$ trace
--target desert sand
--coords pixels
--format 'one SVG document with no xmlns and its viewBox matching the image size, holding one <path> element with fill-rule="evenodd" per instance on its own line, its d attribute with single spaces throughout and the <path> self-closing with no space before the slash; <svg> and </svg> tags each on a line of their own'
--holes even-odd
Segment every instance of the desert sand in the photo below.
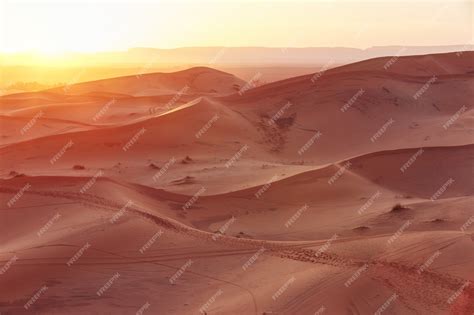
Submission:
<svg viewBox="0 0 474 315">
<path fill-rule="evenodd" d="M 474 107 L 474 52 L 375 58 L 260 86 L 225 72 L 202 66 L 172 73 L 143 74 L 74 84 L 43 91 L 0 96 L 0 314 L 395 314 L 474 314 Z"/>
</svg>

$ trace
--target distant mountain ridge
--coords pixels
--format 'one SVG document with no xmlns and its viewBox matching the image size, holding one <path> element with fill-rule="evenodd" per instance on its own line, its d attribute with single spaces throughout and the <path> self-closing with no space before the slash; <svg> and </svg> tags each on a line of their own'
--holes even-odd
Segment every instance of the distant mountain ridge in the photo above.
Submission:
<svg viewBox="0 0 474 315">
<path fill-rule="evenodd" d="M 474 50 L 474 44 L 464 45 L 434 46 L 377 46 L 364 49 L 341 47 L 274 48 L 264 47 L 188 47 L 168 49 L 150 48 L 132 48 L 127 51 L 89 53 L 67 53 L 64 57 L 65 61 L 69 59 L 84 65 L 98 64 L 103 65 L 132 65 L 140 64 L 145 68 L 160 64 L 219 65 L 303 65 L 307 66 L 329 64 L 328 67 L 377 57 L 415 55 Z M 26 60 L 29 53 L 20 54 L 0 54 L 3 58 L 4 65 L 17 65 Z"/>
</svg>

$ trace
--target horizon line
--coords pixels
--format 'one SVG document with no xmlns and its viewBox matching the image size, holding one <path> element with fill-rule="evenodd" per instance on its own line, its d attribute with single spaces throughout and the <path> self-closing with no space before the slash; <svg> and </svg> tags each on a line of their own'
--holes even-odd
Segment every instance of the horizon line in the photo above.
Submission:
<svg viewBox="0 0 474 315">
<path fill-rule="evenodd" d="M 454 47 L 458 46 L 465 47 L 474 46 L 473 42 L 470 43 L 425 45 L 404 45 L 400 44 L 384 45 L 378 45 L 362 48 L 347 46 L 228 46 L 224 45 L 208 46 L 182 46 L 167 48 L 140 46 L 131 47 L 123 49 L 111 50 L 85 51 L 69 50 L 61 52 L 53 53 L 54 55 L 69 54 L 90 54 L 99 53 L 122 52 L 127 52 L 138 49 L 163 50 L 195 49 L 200 49 L 221 48 L 219 49 L 230 48 L 255 49 L 348 49 L 364 51 L 376 48 L 401 47 L 422 48 L 436 47 L 438 48 L 447 47 Z M 31 53 L 48 55 L 49 53 L 31 49 L 32 50 L 10 51 L 4 51 L 0 50 L 0 54 L 29 54 Z"/>
</svg>

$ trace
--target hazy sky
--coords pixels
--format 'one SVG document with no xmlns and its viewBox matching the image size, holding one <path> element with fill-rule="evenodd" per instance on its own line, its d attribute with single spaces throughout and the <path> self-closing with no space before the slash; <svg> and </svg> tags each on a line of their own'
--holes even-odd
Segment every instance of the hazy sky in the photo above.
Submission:
<svg viewBox="0 0 474 315">
<path fill-rule="evenodd" d="M 410 0 L 383 0 L 368 2 L 344 0 L 312 1 L 225 1 L 178 1 L 137 1 L 133 0 L 121 1 L 98 0 L 82 1 L 66 1 L 0 0 L 0 51 L 14 51 L 35 50 L 45 52 L 121 50 L 133 47 L 151 47 L 168 48 L 188 46 L 258 46 L 281 47 L 340 46 L 363 48 L 380 45 L 439 45 L 472 43 L 474 0 L 448 0 L 442 1 Z"/>
</svg>

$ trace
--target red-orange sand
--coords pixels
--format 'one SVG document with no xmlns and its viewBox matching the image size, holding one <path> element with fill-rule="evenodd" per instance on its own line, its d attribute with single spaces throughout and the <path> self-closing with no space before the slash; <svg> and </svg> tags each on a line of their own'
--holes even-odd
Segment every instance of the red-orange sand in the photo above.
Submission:
<svg viewBox="0 0 474 315">
<path fill-rule="evenodd" d="M 474 52 L 379 58 L 339 67 L 321 73 L 297 77 L 257 87 L 227 73 L 208 68 L 196 68 L 174 73 L 158 73 L 88 82 L 45 91 L 2 96 L 0 104 L 0 314 L 474 314 L 474 110 Z"/>
</svg>

